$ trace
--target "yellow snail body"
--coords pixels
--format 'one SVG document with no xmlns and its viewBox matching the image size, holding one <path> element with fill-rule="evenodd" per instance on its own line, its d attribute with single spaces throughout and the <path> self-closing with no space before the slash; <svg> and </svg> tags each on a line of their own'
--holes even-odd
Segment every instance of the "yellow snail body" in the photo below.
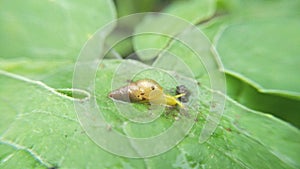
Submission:
<svg viewBox="0 0 300 169">
<path fill-rule="evenodd" d="M 133 82 L 126 86 L 124 86 L 111 92 L 108 97 L 118 100 L 129 102 L 151 103 L 158 104 L 162 104 L 170 106 L 174 106 L 178 105 L 182 108 L 184 107 L 182 103 L 176 99 L 186 94 L 181 94 L 173 96 L 166 94 L 163 92 L 163 88 L 155 81 L 151 79 L 142 79 L 144 80 L 139 80 L 135 82 Z"/>
</svg>

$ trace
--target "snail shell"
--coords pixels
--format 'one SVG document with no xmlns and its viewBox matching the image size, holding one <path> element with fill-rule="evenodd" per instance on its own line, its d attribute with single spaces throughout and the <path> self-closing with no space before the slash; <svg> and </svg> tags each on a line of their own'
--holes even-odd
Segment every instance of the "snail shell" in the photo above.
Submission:
<svg viewBox="0 0 300 169">
<path fill-rule="evenodd" d="M 163 90 L 163 89 L 158 83 L 153 80 L 149 79 L 142 79 L 144 80 L 139 80 L 135 82 L 133 82 L 126 86 L 124 86 L 111 92 L 109 95 L 110 98 L 127 102 L 148 102 L 152 100 L 154 100 L 163 96 L 164 95 Z"/>
</svg>

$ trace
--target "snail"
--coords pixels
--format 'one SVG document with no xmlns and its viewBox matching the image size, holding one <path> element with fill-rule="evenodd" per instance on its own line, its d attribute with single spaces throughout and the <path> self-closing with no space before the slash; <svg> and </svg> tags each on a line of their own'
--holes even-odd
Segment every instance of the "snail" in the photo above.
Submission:
<svg viewBox="0 0 300 169">
<path fill-rule="evenodd" d="M 124 86 L 109 93 L 109 97 L 113 99 L 128 102 L 148 103 L 155 104 L 161 104 L 169 106 L 174 106 L 178 105 L 182 108 L 184 107 L 182 103 L 178 100 L 176 99 L 185 95 L 185 93 L 180 94 L 173 96 L 164 93 L 163 88 L 155 81 L 151 79 L 143 79 L 135 82 L 133 82 L 126 86 Z"/>
</svg>

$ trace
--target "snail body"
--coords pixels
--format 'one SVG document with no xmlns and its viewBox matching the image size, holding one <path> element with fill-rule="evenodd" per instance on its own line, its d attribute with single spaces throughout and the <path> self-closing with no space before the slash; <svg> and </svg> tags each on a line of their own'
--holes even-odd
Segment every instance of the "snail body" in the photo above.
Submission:
<svg viewBox="0 0 300 169">
<path fill-rule="evenodd" d="M 168 95 L 163 92 L 163 88 L 155 81 L 151 79 L 142 79 L 144 80 L 139 80 L 135 82 L 133 82 L 126 86 L 124 86 L 111 92 L 109 95 L 110 98 L 127 102 L 135 102 L 157 104 L 162 104 L 170 106 L 174 106 L 178 105 L 183 108 L 183 104 L 179 101 L 176 99 L 178 98 L 184 95 L 185 94 L 181 94 L 174 96 Z"/>
</svg>

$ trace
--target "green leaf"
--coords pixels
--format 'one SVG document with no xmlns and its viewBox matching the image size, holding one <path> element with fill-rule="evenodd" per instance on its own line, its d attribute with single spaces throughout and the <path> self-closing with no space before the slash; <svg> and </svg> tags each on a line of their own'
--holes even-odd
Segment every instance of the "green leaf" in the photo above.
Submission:
<svg viewBox="0 0 300 169">
<path fill-rule="evenodd" d="M 82 168 L 86 167 L 97 168 L 177 168 L 198 168 L 202 167 L 221 168 L 225 166 L 229 168 L 299 168 L 300 131 L 286 123 L 271 116 L 247 109 L 229 98 L 225 97 L 227 101 L 224 115 L 217 129 L 208 141 L 202 144 L 198 143 L 199 135 L 209 111 L 209 100 L 211 92 L 204 86 L 198 88 L 202 91 L 199 102 L 201 106 L 195 111 L 200 111 L 195 124 L 189 133 L 178 146 L 167 152 L 154 157 L 143 159 L 134 159 L 118 157 L 103 150 L 90 140 L 82 129 L 77 119 L 73 104 L 76 99 L 62 94 L 38 81 L 34 81 L 17 75 L 1 71 L 0 80 L 0 116 L 1 122 L 0 130 L 1 168 L 24 168 L 24 166 L 43 168 L 57 167 L 62 168 Z M 167 127 L 174 122 L 174 117 L 167 114 L 161 116 L 154 123 L 146 124 L 150 126 L 143 128 L 144 133 L 137 129 L 142 126 L 124 118 L 117 113 L 114 102 L 106 96 L 110 91 L 114 74 L 121 64 L 131 64 L 137 67 L 148 67 L 135 61 L 109 60 L 102 63 L 96 78 L 96 91 L 97 101 L 107 120 L 112 125 L 111 129 L 137 137 L 147 137 L 161 132 L 162 127 Z M 172 83 L 158 74 L 152 74 L 153 78 L 161 81 L 161 85 L 167 89 L 172 89 Z M 140 74 L 138 78 L 149 75 L 145 72 Z M 148 105 L 135 104 L 142 108 Z M 185 79 L 188 87 L 190 79 Z M 20 159 L 27 159 L 25 164 Z M 179 116 L 181 121 L 186 117 Z M 177 74 L 177 78 L 181 78 L 181 74 Z M 150 125 L 156 125 L 152 129 Z"/>
<path fill-rule="evenodd" d="M 114 9 L 110 0 L 94 1 L 56 1 L 57 0 L 41 1 L 32 0 L 24 1 L 13 1 L 5 0 L 1 2 L 0 11 L 0 35 L 1 57 L 10 58 L 14 58 L 19 57 L 41 59 L 45 60 L 54 59 L 62 59 L 75 60 L 79 53 L 81 48 L 84 44 L 93 34 L 96 30 L 113 19 L 115 18 Z"/>
<path fill-rule="evenodd" d="M 238 77 L 249 81 L 262 91 L 266 91 L 291 95 L 300 96 L 300 80 L 296 72 L 298 71 L 298 65 L 300 62 L 300 51 L 297 44 L 300 44 L 300 37 L 295 36 L 300 28 L 299 18 L 281 19 L 279 18 L 275 20 L 256 21 L 233 24 L 227 27 L 222 33 L 216 43 L 217 49 L 221 57 L 226 70 L 225 71 Z"/>
<path fill-rule="evenodd" d="M 90 140 L 82 129 L 77 119 L 73 104 L 74 98 L 63 95 L 48 87 L 42 83 L 4 72 L 1 71 L 0 79 L 1 83 L 0 93 L 1 99 L 0 107 L 1 125 L 0 129 L 1 133 L 0 141 L 1 153 L 1 168 L 23 168 L 27 166 L 30 168 L 38 167 L 47 168 L 55 167 L 62 168 L 83 168 L 87 167 L 100 168 L 104 168 L 134 166 L 139 168 L 143 168 L 143 160 L 138 161 L 124 158 L 117 157 L 103 150 Z"/>
<path fill-rule="evenodd" d="M 118 14 L 119 19 L 120 18 L 125 17 L 125 19 L 129 15 L 134 15 L 137 13 L 150 12 L 159 11 L 166 6 L 169 2 L 165 1 L 157 0 L 138 0 L 140 1 L 132 0 L 115 0 L 116 9 Z M 119 58 L 121 57 L 125 58 L 126 57 L 134 52 L 133 48 L 133 44 L 132 39 L 134 38 L 130 36 L 125 39 L 117 44 L 113 46 L 113 52 L 109 53 L 106 57 L 107 58 L 116 58 L 117 54 L 120 54 Z M 118 28 L 116 32 L 112 33 L 110 38 L 114 40 L 118 40 L 122 39 L 122 36 L 124 39 L 124 34 L 128 34 L 128 32 L 130 32 L 134 31 L 134 26 L 140 22 L 142 18 L 132 18 L 133 19 L 129 19 L 124 22 L 120 24 L 120 21 L 118 24 Z"/>
<path fill-rule="evenodd" d="M 36 61 L 30 61 L 22 58 L 8 59 L 1 60 L 0 65 L 0 69 L 8 72 L 20 75 L 33 80 L 40 81 L 56 89 L 56 91 L 66 95 L 72 96 L 72 79 L 73 75 L 74 67 L 73 63 L 69 61 L 44 61 L 40 60 Z"/>
<path fill-rule="evenodd" d="M 263 112 L 272 114 L 294 125 L 299 128 L 300 126 L 299 112 L 300 108 L 299 99 L 292 99 L 288 97 L 276 94 L 260 92 L 260 91 L 246 82 L 242 81 L 235 77 L 228 75 L 226 76 L 228 88 L 227 93 L 231 98 L 233 98 L 243 105 L 255 110 Z"/>
<path fill-rule="evenodd" d="M 72 61 L 60 60 L 48 60 L 50 61 L 44 60 L 30 60 L 22 58 L 16 58 L 12 59 L 0 59 L 0 69 L 3 70 L 16 74 L 21 75 L 34 80 L 40 81 L 54 88 L 72 88 L 72 79 L 74 68 L 73 62 Z"/>
<path fill-rule="evenodd" d="M 181 32 L 189 26 L 185 23 L 181 23 L 184 21 L 182 20 L 195 24 L 204 20 L 212 16 L 214 12 L 215 8 L 215 2 L 212 0 L 206 0 L 202 1 L 196 0 L 191 0 L 187 2 L 185 1 L 176 1 L 167 7 L 162 11 L 170 17 L 162 16 L 156 17 L 155 15 L 144 18 L 142 22 L 136 27 L 135 33 L 137 34 L 141 32 L 143 33 L 148 30 L 149 34 L 145 34 L 134 36 L 133 41 L 135 51 L 139 54 L 138 52 L 143 50 L 152 49 L 157 49 L 158 51 L 147 54 L 140 54 L 141 60 L 149 60 L 154 58 L 159 52 L 161 50 L 165 48 L 171 40 L 172 38 Z M 159 30 L 164 34 L 155 34 L 155 30 Z M 172 35 L 173 37 L 168 37 L 168 35 Z"/>
<path fill-rule="evenodd" d="M 222 2 L 222 11 L 228 15 L 215 18 L 203 25 L 198 25 L 214 43 L 217 47 L 217 49 L 227 74 L 228 89 L 227 94 L 247 107 L 264 112 L 268 112 L 289 122 L 299 127 L 300 123 L 298 116 L 299 108 L 299 83 L 297 76 L 297 64 L 300 63 L 299 58 L 300 50 L 296 47 L 300 40 L 298 36 L 294 36 L 297 32 L 299 28 L 299 13 L 296 9 L 299 5 L 299 1 L 236 1 L 233 3 Z"/>
</svg>

